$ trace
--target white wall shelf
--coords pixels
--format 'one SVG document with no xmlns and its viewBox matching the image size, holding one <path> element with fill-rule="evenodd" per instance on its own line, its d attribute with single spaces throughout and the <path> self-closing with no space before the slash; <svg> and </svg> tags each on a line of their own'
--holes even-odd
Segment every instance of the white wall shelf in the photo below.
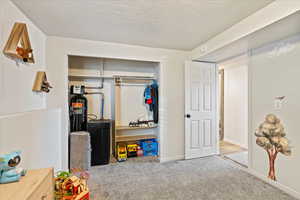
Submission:
<svg viewBox="0 0 300 200">
<path fill-rule="evenodd" d="M 147 139 L 156 139 L 157 137 L 156 135 L 150 134 L 147 134 L 143 135 L 128 135 L 116 136 L 115 138 L 116 142 L 124 142 L 135 141 Z"/>
<path fill-rule="evenodd" d="M 69 79 L 102 79 L 102 78 L 107 79 L 111 79 L 115 78 L 113 76 L 97 75 L 75 75 L 69 74 Z"/>
<path fill-rule="evenodd" d="M 155 126 L 143 127 L 138 127 L 124 126 L 116 126 L 116 130 L 118 131 L 127 130 L 136 130 L 151 129 L 159 127 L 156 125 Z"/>
</svg>

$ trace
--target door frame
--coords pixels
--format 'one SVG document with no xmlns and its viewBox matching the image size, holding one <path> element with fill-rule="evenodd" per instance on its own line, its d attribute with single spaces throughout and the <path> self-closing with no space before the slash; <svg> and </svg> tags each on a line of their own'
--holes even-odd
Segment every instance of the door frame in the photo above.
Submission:
<svg viewBox="0 0 300 200">
<path fill-rule="evenodd" d="M 245 134 L 249 135 L 248 136 L 247 146 L 248 158 L 248 166 L 246 167 L 251 168 L 252 166 L 252 146 L 253 142 L 252 141 L 254 133 L 254 131 L 252 135 L 252 130 L 253 130 L 251 126 L 252 126 L 252 100 L 251 91 L 252 89 L 251 80 L 252 75 L 251 74 L 251 66 L 250 62 L 251 50 L 246 51 L 248 52 L 235 56 L 233 56 L 227 59 L 217 62 L 217 65 L 219 69 L 220 63 L 224 63 L 222 62 L 232 60 L 236 63 L 238 63 L 242 65 L 246 65 L 247 67 L 247 106 L 246 104 L 247 110 L 247 123 L 246 128 L 247 132 Z M 217 114 L 220 115 L 220 113 Z"/>
<path fill-rule="evenodd" d="M 248 86 L 248 111 L 247 109 L 248 117 L 247 123 L 248 129 L 247 127 L 248 133 L 247 131 L 248 137 L 248 164 L 247 168 L 251 170 L 253 166 L 252 159 L 252 146 L 253 142 L 252 140 L 253 138 L 251 132 L 253 130 L 252 123 L 252 84 L 251 86 L 252 71 L 250 65 L 251 65 L 249 57 L 250 57 L 252 52 L 253 51 L 249 50 L 243 54 L 246 56 L 247 60 L 246 59 L 248 68 L 247 66 Z M 216 66 L 216 72 L 220 71 L 219 70 L 219 65 L 223 60 L 218 62 L 202 61 L 204 60 L 196 59 L 190 60 L 194 62 L 214 63 Z M 218 123 L 217 123 L 216 122 L 217 140 L 217 151 L 219 156 L 220 154 L 220 147 L 219 132 L 219 128 Z M 216 84 L 217 102 L 221 99 L 218 95 L 220 78 L 219 80 L 219 78 L 218 73 L 216 73 Z M 220 117 L 220 105 L 221 104 L 217 103 L 217 111 L 216 119 L 219 123 Z M 241 56 L 240 54 L 239 56 L 235 56 L 237 57 Z M 233 58 L 235 57 L 230 57 Z"/>
<path fill-rule="evenodd" d="M 219 69 L 219 67 L 217 67 L 218 75 L 218 80 L 219 78 L 218 85 L 219 86 L 220 86 L 218 91 L 218 97 L 220 98 L 216 99 L 220 101 L 217 101 L 219 107 L 218 111 L 219 111 L 219 118 L 220 118 L 219 123 L 219 134 L 222 133 L 222 137 L 219 137 L 219 140 L 224 139 L 225 134 L 224 133 L 224 121 L 225 123 L 224 116 L 225 113 L 224 110 L 225 105 L 224 100 L 225 95 L 224 92 L 224 69 Z"/>
<path fill-rule="evenodd" d="M 138 61 L 153 62 L 158 63 L 158 67 L 159 77 L 157 77 L 159 84 L 159 115 L 158 136 L 158 148 L 159 154 L 158 159 L 160 163 L 168 161 L 168 159 L 165 155 L 165 124 L 166 119 L 165 118 L 165 92 L 165 70 L 167 63 L 167 57 L 143 57 L 119 56 L 107 56 L 109 55 L 99 53 L 95 54 L 85 53 L 80 53 L 71 51 L 69 52 L 65 52 L 64 57 L 63 55 L 64 61 L 64 67 L 65 72 L 64 77 L 64 94 L 63 109 L 62 124 L 69 124 L 69 109 L 68 98 L 69 92 L 68 87 L 69 77 L 68 79 L 69 71 L 69 57 L 71 56 L 90 57 L 97 58 L 118 59 L 134 61 Z M 61 165 L 63 170 L 68 170 L 69 156 L 69 143 L 68 139 L 70 130 L 68 125 L 62 125 L 62 134 L 61 139 L 66 142 L 61 144 L 61 156 L 64 161 Z"/>
</svg>

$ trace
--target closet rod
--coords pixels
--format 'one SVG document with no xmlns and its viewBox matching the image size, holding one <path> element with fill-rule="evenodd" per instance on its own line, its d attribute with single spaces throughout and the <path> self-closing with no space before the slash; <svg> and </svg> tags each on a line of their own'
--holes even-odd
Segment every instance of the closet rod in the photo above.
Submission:
<svg viewBox="0 0 300 200">
<path fill-rule="evenodd" d="M 141 84 L 135 83 L 120 83 L 115 85 L 120 86 L 138 86 L 149 85 L 146 83 L 139 83 Z"/>
<path fill-rule="evenodd" d="M 147 84 L 151 83 L 149 82 L 157 79 L 153 77 L 139 76 L 115 76 L 115 85 L 117 85 L 122 86 L 120 85 L 129 86 L 138 86 Z"/>
<path fill-rule="evenodd" d="M 121 80 L 123 79 L 126 80 L 124 79 L 129 80 L 155 80 L 157 79 L 153 77 L 139 76 L 114 76 L 115 79 L 121 79 Z"/>
</svg>

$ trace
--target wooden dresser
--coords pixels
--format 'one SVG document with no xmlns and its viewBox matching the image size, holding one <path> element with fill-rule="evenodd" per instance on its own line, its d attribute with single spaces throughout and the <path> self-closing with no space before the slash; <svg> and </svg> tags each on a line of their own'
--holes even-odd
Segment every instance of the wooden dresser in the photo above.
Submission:
<svg viewBox="0 0 300 200">
<path fill-rule="evenodd" d="M 0 199 L 3 200 L 54 200 L 54 189 L 53 168 L 48 168 L 46 169 L 29 170 L 25 176 L 18 182 L 11 183 L 7 184 L 0 184 Z"/>
</svg>

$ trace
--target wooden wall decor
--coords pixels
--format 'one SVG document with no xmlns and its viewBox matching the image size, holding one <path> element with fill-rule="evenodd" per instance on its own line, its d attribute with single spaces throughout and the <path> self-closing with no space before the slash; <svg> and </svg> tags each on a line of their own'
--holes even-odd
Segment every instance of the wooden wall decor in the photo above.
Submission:
<svg viewBox="0 0 300 200">
<path fill-rule="evenodd" d="M 37 72 L 35 80 L 32 91 L 39 92 L 46 92 L 46 93 L 50 92 L 50 88 L 52 88 L 52 87 L 47 80 L 46 72 L 40 71 L 38 72 Z"/>
<path fill-rule="evenodd" d="M 22 23 L 15 23 L 13 27 L 12 31 L 6 44 L 3 51 L 4 54 L 15 59 L 19 59 L 23 61 L 23 62 L 34 63 L 34 58 L 30 42 L 27 28 L 26 24 Z"/>
</svg>

